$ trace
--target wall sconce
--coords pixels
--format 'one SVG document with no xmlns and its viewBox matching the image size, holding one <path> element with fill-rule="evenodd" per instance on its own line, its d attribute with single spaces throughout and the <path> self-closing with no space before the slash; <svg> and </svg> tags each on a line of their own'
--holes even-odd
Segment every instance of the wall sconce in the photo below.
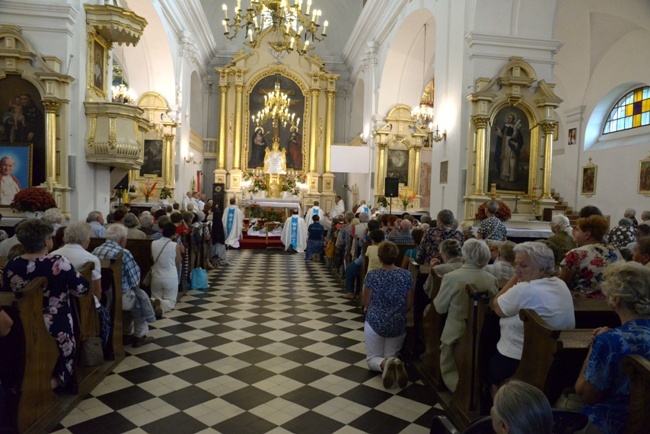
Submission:
<svg viewBox="0 0 650 434">
<path fill-rule="evenodd" d="M 194 156 L 193 152 L 189 152 L 189 154 L 183 158 L 186 163 L 190 163 L 193 162 Z"/>
<path fill-rule="evenodd" d="M 445 130 L 441 133 L 438 125 L 436 125 L 436 129 L 430 132 L 431 138 L 434 142 L 439 142 L 445 140 L 446 140 L 446 130 Z"/>
<path fill-rule="evenodd" d="M 363 133 L 360 133 L 359 136 L 360 140 L 362 144 L 366 145 L 368 142 Z"/>
</svg>

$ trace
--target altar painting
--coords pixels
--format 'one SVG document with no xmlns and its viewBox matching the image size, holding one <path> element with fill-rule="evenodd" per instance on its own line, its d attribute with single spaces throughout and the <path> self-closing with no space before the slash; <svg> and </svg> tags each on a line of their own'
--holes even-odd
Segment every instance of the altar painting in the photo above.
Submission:
<svg viewBox="0 0 650 434">
<path fill-rule="evenodd" d="M 300 88 L 294 81 L 287 77 L 279 75 L 270 75 L 260 80 L 253 88 L 249 96 L 249 111 L 248 115 L 249 123 L 248 143 L 246 157 L 246 168 L 253 169 L 263 166 L 266 149 L 271 149 L 273 144 L 273 129 L 270 121 L 258 127 L 254 122 L 250 121 L 251 117 L 258 113 L 264 106 L 264 96 L 274 90 L 276 79 L 280 81 L 280 91 L 287 93 L 291 101 L 289 111 L 295 114 L 295 118 L 300 118 L 300 122 L 297 128 L 280 125 L 279 134 L 280 150 L 286 150 L 286 165 L 287 169 L 303 170 L 303 150 L 305 98 Z"/>
<path fill-rule="evenodd" d="M 399 183 L 408 186 L 409 152 L 406 150 L 400 150 L 390 149 L 388 153 L 387 169 L 386 176 L 399 179 Z"/>
<path fill-rule="evenodd" d="M 515 107 L 509 106 L 500 110 L 494 117 L 490 126 L 490 144 L 488 156 L 488 185 L 496 184 L 497 190 L 502 191 L 527 192 L 529 180 L 530 150 L 531 133 L 528 118 L 522 110 Z"/>
</svg>

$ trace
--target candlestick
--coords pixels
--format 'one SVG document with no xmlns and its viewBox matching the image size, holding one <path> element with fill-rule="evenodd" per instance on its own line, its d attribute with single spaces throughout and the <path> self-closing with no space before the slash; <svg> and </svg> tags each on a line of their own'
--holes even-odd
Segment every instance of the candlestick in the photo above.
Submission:
<svg viewBox="0 0 650 434">
<path fill-rule="evenodd" d="M 533 186 L 532 191 L 532 199 L 537 199 L 538 195 L 538 190 L 537 186 Z"/>
<path fill-rule="evenodd" d="M 495 199 L 496 197 L 496 183 L 492 183 L 491 186 L 490 193 L 490 197 L 491 199 Z"/>
</svg>

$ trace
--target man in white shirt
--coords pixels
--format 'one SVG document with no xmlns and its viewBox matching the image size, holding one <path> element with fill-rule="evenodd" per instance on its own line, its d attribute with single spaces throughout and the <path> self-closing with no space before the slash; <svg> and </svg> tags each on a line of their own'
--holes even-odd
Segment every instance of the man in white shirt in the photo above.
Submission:
<svg viewBox="0 0 650 434">
<path fill-rule="evenodd" d="M 106 232 L 104 226 L 104 219 L 102 213 L 98 211 L 91 211 L 87 217 L 86 222 L 90 224 L 92 231 L 90 236 L 97 238 L 105 238 Z"/>
<path fill-rule="evenodd" d="M 225 244 L 234 248 L 239 248 L 239 240 L 241 236 L 243 228 L 244 215 L 242 211 L 237 207 L 235 198 L 230 198 L 230 205 L 224 210 L 222 221 L 226 237 Z"/>
<path fill-rule="evenodd" d="M 337 195 L 335 198 L 335 206 L 330 210 L 329 217 L 332 219 L 337 216 L 339 215 L 343 215 L 345 211 L 345 207 L 343 202 L 340 196 Z"/>
<path fill-rule="evenodd" d="M 306 223 L 308 227 L 313 221 L 312 219 L 313 215 L 318 215 L 321 220 L 324 218 L 325 214 L 323 210 L 319 208 L 319 203 L 318 201 L 314 201 L 313 207 L 308 210 L 305 215 L 305 223 Z"/>
<path fill-rule="evenodd" d="M 188 204 L 192 203 L 192 194 L 189 190 L 183 198 L 182 197 L 181 209 L 182 211 L 186 211 L 188 210 L 187 207 Z"/>
<path fill-rule="evenodd" d="M 0 205 L 9 205 L 11 204 L 16 193 L 18 193 L 21 189 L 19 181 L 12 173 L 15 166 L 15 159 L 10 156 L 4 156 L 0 161 Z"/>
<path fill-rule="evenodd" d="M 283 231 L 281 238 L 281 240 L 285 247 L 285 251 L 289 251 L 291 249 L 298 253 L 304 252 L 306 248 L 307 238 L 307 227 L 304 220 L 298 215 L 298 210 L 294 210 L 293 215 L 284 222 Z"/>
</svg>

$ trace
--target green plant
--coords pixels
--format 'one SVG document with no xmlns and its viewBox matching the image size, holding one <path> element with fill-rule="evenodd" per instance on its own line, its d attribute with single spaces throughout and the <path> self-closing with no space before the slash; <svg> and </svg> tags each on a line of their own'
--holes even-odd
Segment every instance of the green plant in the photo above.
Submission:
<svg viewBox="0 0 650 434">
<path fill-rule="evenodd" d="M 163 187 L 160 191 L 160 199 L 170 199 L 172 196 L 172 189 L 168 187 Z"/>
<path fill-rule="evenodd" d="M 266 191 L 268 188 L 265 180 L 263 175 L 251 172 L 245 172 L 242 178 L 246 181 L 251 181 L 251 186 L 249 190 L 252 194 L 258 193 L 260 191 Z"/>
<path fill-rule="evenodd" d="M 282 191 L 286 191 L 291 193 L 293 195 L 298 195 L 301 190 L 297 183 L 306 183 L 306 175 L 299 173 L 287 175 L 282 187 Z"/>
<path fill-rule="evenodd" d="M 57 204 L 50 193 L 42 188 L 32 187 L 18 192 L 14 197 L 10 207 L 16 212 L 31 212 L 44 211 L 51 208 L 56 208 Z"/>
<path fill-rule="evenodd" d="M 377 200 L 377 204 L 385 208 L 389 206 L 389 204 L 387 198 L 384 196 L 379 196 Z"/>
</svg>

